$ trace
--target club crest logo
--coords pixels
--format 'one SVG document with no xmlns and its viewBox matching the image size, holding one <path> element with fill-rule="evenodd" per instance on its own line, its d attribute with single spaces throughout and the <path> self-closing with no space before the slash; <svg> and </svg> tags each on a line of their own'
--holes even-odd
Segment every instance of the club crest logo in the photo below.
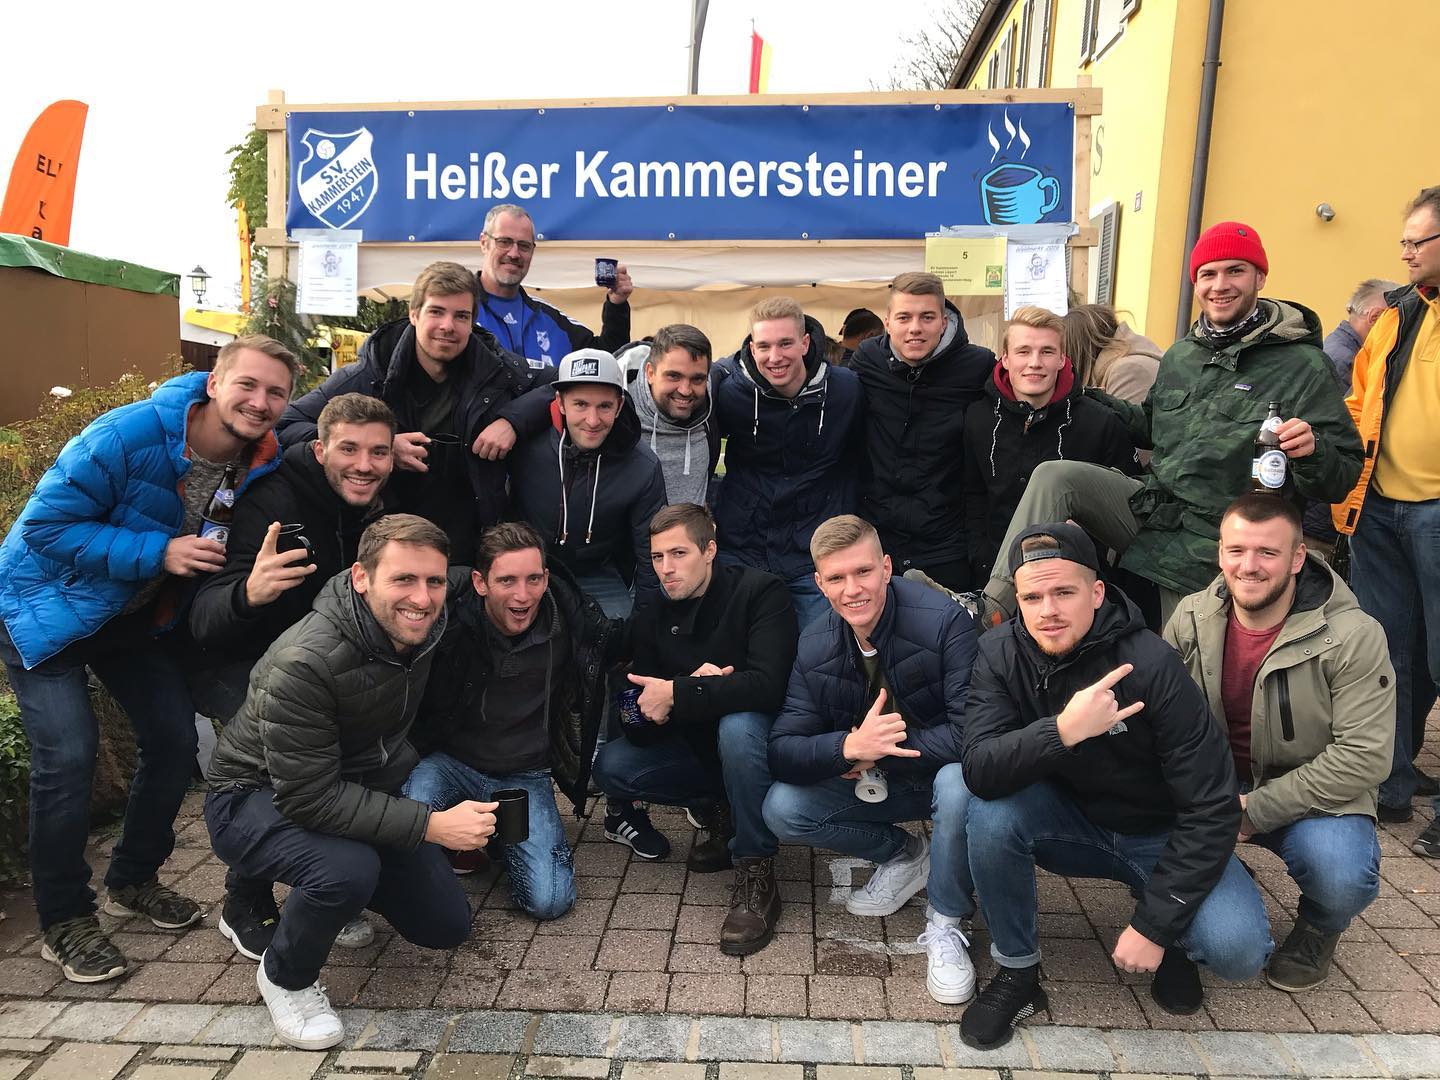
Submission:
<svg viewBox="0 0 1440 1080">
<path fill-rule="evenodd" d="M 332 229 L 346 228 L 360 218 L 372 202 L 378 187 L 378 174 L 373 153 L 373 137 L 367 128 L 362 127 L 348 133 L 332 133 L 308 129 L 300 140 L 309 152 L 297 165 L 297 185 L 300 199 L 310 214 Z"/>
<path fill-rule="evenodd" d="M 550 350 L 550 344 L 548 330 L 537 330 L 536 335 L 537 343 L 541 351 L 548 353 Z"/>
</svg>

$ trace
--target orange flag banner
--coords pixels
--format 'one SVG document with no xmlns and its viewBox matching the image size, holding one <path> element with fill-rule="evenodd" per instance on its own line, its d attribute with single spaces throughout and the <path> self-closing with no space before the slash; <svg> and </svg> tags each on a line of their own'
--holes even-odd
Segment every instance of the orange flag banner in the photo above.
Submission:
<svg viewBox="0 0 1440 1080">
<path fill-rule="evenodd" d="M 88 106 L 81 101 L 63 100 L 52 104 L 41 113 L 27 133 L 14 162 L 4 200 L 0 207 L 0 232 L 24 235 L 58 245 L 68 245 L 79 156 Z"/>
<path fill-rule="evenodd" d="M 767 92 L 770 67 L 771 51 L 769 44 L 756 32 L 752 28 L 751 59 L 748 92 L 752 94 L 762 94 Z"/>
</svg>

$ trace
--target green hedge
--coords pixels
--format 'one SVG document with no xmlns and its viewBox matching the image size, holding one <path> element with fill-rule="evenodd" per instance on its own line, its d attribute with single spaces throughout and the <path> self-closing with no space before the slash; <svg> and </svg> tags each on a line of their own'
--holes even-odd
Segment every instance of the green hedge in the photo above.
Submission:
<svg viewBox="0 0 1440 1080">
<path fill-rule="evenodd" d="M 0 882 L 23 880 L 29 867 L 24 853 L 26 833 L 26 812 L 30 770 L 28 745 L 20 722 L 18 704 L 13 694 L 0 693 Z"/>
</svg>

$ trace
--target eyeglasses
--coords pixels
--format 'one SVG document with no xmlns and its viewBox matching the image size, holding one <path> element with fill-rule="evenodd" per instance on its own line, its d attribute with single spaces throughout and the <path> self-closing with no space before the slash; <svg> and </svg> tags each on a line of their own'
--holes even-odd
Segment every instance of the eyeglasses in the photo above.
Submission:
<svg viewBox="0 0 1440 1080">
<path fill-rule="evenodd" d="M 1440 238 L 1440 233 L 1436 233 L 1421 239 L 1415 240 L 1402 239 L 1399 241 L 1401 250 L 1403 255 L 1412 255 L 1418 252 L 1419 248 L 1430 242 Z"/>
<path fill-rule="evenodd" d="M 535 251 L 536 245 L 533 241 L 516 239 L 511 237 L 501 236 L 485 233 L 500 250 L 518 249 L 523 254 L 530 255 Z"/>
</svg>

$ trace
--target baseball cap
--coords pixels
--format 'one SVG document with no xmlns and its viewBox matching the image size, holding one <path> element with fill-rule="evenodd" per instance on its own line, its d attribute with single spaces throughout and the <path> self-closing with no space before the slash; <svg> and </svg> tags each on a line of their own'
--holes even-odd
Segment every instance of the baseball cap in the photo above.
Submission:
<svg viewBox="0 0 1440 1080">
<path fill-rule="evenodd" d="M 1093 542 L 1083 529 L 1065 522 L 1032 525 L 1020 533 L 1012 543 L 1008 556 L 1009 570 L 1012 578 L 1020 566 L 1046 559 L 1060 559 L 1077 563 L 1086 567 L 1098 574 L 1100 570 L 1099 562 Z M 1022 552 L 1022 542 L 1034 536 L 1046 536 L 1054 539 L 1055 545 Z"/>
<path fill-rule="evenodd" d="M 575 384 L 595 384 L 611 386 L 623 392 L 625 384 L 619 363 L 611 353 L 598 349 L 586 348 L 571 352 L 560 361 L 553 385 L 557 387 Z"/>
</svg>

